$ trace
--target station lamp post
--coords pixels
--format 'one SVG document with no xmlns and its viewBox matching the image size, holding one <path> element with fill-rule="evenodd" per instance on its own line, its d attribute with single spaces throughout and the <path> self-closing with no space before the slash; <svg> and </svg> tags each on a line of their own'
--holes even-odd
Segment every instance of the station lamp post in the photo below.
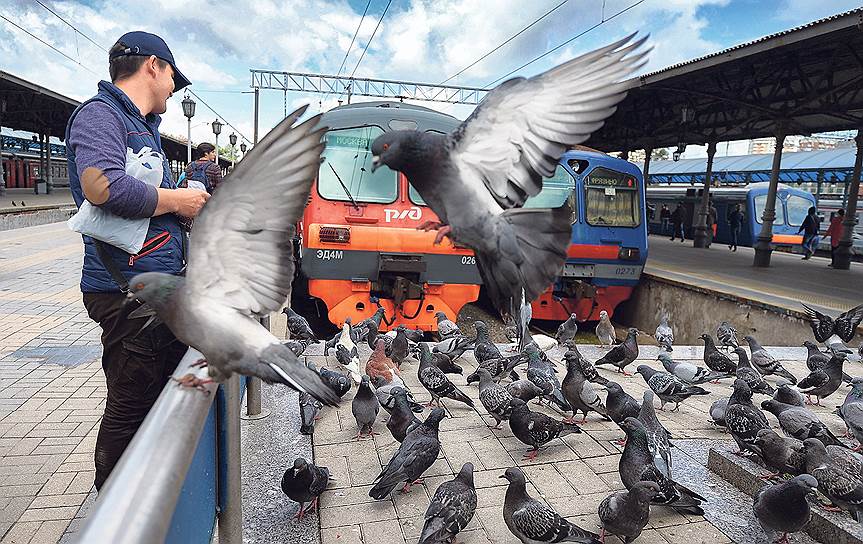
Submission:
<svg viewBox="0 0 863 544">
<path fill-rule="evenodd" d="M 242 154 L 242 158 L 244 158 L 247 148 L 247 146 L 245 142 L 242 142 L 240 145 L 240 150 Z"/>
<path fill-rule="evenodd" d="M 707 222 L 710 206 L 710 198 L 709 193 L 712 179 L 713 161 L 716 151 L 716 140 L 711 139 L 708 143 L 707 150 L 707 164 L 704 183 L 702 190 L 702 196 L 694 229 L 693 236 L 694 247 L 699 248 L 704 248 L 708 247 L 712 233 L 708 233 L 708 229 L 712 228 Z"/>
<path fill-rule="evenodd" d="M 191 119 L 195 114 L 196 102 L 190 98 L 187 93 L 181 103 L 184 116 L 187 116 L 187 164 L 192 162 L 191 128 Z"/>
<path fill-rule="evenodd" d="M 222 128 L 223 124 L 216 118 L 212 123 L 212 130 L 215 136 L 216 165 L 219 166 L 219 151 L 218 138 Z"/>
<path fill-rule="evenodd" d="M 232 132 L 229 136 L 229 140 L 231 147 L 232 155 L 231 153 L 232 158 L 231 162 L 232 170 L 235 164 L 235 156 L 236 150 L 235 148 L 237 140 L 237 135 Z"/>
</svg>

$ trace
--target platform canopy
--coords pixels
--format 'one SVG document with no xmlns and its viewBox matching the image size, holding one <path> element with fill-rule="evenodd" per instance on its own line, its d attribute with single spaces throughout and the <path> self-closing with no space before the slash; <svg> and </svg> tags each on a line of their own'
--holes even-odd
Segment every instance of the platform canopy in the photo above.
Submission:
<svg viewBox="0 0 863 544">
<path fill-rule="evenodd" d="M 863 128 L 863 8 L 859 8 L 740 45 L 639 77 L 617 111 L 598 132 L 593 134 L 586 145 L 607 151 L 615 151 L 676 146 L 681 143 L 702 144 L 710 140 L 725 141 L 774 136 L 780 125 L 785 125 L 785 134 L 808 134 L 820 132 Z"/>
</svg>

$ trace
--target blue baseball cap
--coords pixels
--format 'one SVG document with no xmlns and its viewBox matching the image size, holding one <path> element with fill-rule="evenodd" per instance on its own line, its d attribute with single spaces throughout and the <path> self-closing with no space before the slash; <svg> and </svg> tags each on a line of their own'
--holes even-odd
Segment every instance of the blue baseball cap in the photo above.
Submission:
<svg viewBox="0 0 863 544">
<path fill-rule="evenodd" d="M 157 35 L 141 31 L 134 31 L 127 33 L 120 37 L 118 41 L 126 45 L 125 49 L 110 54 L 109 60 L 124 56 L 148 56 L 152 55 L 170 64 L 174 72 L 173 78 L 175 85 L 174 93 L 192 83 L 181 73 L 176 64 L 173 56 L 165 41 Z"/>
</svg>

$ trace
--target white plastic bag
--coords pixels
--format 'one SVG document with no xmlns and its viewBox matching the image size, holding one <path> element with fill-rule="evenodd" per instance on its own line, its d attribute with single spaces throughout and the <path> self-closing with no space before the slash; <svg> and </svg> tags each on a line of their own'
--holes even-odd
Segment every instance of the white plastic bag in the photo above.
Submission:
<svg viewBox="0 0 863 544">
<path fill-rule="evenodd" d="M 137 254 L 143 246 L 149 226 L 149 218 L 137 219 L 127 219 L 113 214 L 96 206 L 85 200 L 76 214 L 68 220 L 67 224 L 72 231 L 87 235 L 121 249 L 131 254 Z M 133 177 L 157 188 L 161 185 L 163 176 L 163 156 L 148 147 L 143 147 L 137 154 L 127 147 L 126 166 L 126 173 Z"/>
</svg>

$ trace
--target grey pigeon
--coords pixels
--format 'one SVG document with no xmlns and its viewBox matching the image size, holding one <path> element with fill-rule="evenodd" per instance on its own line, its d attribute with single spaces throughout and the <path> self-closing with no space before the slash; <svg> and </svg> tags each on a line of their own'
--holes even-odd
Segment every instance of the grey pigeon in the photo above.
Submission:
<svg viewBox="0 0 863 544">
<path fill-rule="evenodd" d="M 726 355 L 718 350 L 711 336 L 707 334 L 704 334 L 699 337 L 704 341 L 705 345 L 703 359 L 707 367 L 715 372 L 731 374 L 735 374 L 737 365 Z"/>
<path fill-rule="evenodd" d="M 424 411 L 424 407 L 415 400 L 411 392 L 403 382 L 387 382 L 386 379 L 380 376 L 371 377 L 371 385 L 380 404 L 388 413 L 391 413 L 395 403 L 393 395 L 396 389 L 404 390 L 409 409 L 414 412 L 421 413 Z"/>
<path fill-rule="evenodd" d="M 737 378 L 734 383 L 734 390 L 729 400 L 725 415 L 726 427 L 740 449 L 740 453 L 751 452 L 761 455 L 761 451 L 756 442 L 758 432 L 762 429 L 769 429 L 769 424 L 763 412 L 751 403 L 752 392 L 744 380 Z"/>
<path fill-rule="evenodd" d="M 610 321 L 607 311 L 601 309 L 600 316 L 600 320 L 595 329 L 595 333 L 599 341 L 601 346 L 605 347 L 606 346 L 610 347 L 613 346 L 616 340 L 616 335 L 614 327 Z"/>
<path fill-rule="evenodd" d="M 443 408 L 435 408 L 423 423 L 411 428 L 399 447 L 381 473 L 374 481 L 374 485 L 369 492 L 369 496 L 377 500 L 385 499 L 399 483 L 406 482 L 402 491 L 408 492 L 410 487 L 435 461 L 440 451 L 440 442 L 438 436 L 440 422 L 446 416 Z"/>
<path fill-rule="evenodd" d="M 577 424 L 558 421 L 540 412 L 532 412 L 524 401 L 515 398 L 510 401 L 511 410 L 509 423 L 515 437 L 522 442 L 532 447 L 525 455 L 525 459 L 534 459 L 538 453 L 540 447 L 557 438 L 573 433 L 581 433 L 581 428 Z"/>
<path fill-rule="evenodd" d="M 509 482 L 503 505 L 503 518 L 510 531 L 524 544 L 535 544 L 565 542 L 573 542 L 581 544 L 600 544 L 599 535 L 583 529 L 566 520 L 546 504 L 535 499 L 527 493 L 525 475 L 519 468 L 511 467 L 501 476 Z"/>
<path fill-rule="evenodd" d="M 283 308 L 282 312 L 287 316 L 287 326 L 291 339 L 300 340 L 305 340 L 314 342 L 318 341 L 310 325 L 305 317 L 295 312 L 290 306 Z"/>
<path fill-rule="evenodd" d="M 417 373 L 418 378 L 420 382 L 432 396 L 432 401 L 440 405 L 440 398 L 449 398 L 466 404 L 471 407 L 475 404 L 468 396 L 452 383 L 442 370 L 433 365 L 433 360 L 427 344 L 421 342 L 420 347 L 421 352 L 420 357 L 420 362 Z"/>
<path fill-rule="evenodd" d="M 477 506 L 477 495 L 474 485 L 473 473 L 474 467 L 472 463 L 465 463 L 453 480 L 443 482 L 436 490 L 426 511 L 424 525 L 417 544 L 449 544 L 453 542 L 459 532 L 464 529 L 473 517 Z"/>
<path fill-rule="evenodd" d="M 648 442 L 648 449 L 652 455 L 654 460 L 654 464 L 660 472 L 670 479 L 672 466 L 671 445 L 669 439 L 669 433 L 659 421 L 656 415 L 653 402 L 654 396 L 652 391 L 648 390 L 643 393 L 643 399 L 638 417 L 637 418 L 643 425 L 647 434 Z"/>
<path fill-rule="evenodd" d="M 592 385 L 586 379 L 581 369 L 579 358 L 575 352 L 570 351 L 565 354 L 565 359 L 567 367 L 567 372 L 561 384 L 561 392 L 572 410 L 572 416 L 565 420 L 569 422 L 574 422 L 578 411 L 583 412 L 583 418 L 579 423 L 586 423 L 588 411 L 594 411 L 607 418 L 607 412 L 603 402 Z"/>
<path fill-rule="evenodd" d="M 636 399 L 624 391 L 620 385 L 615 382 L 608 382 L 605 387 L 608 393 L 606 400 L 606 409 L 609 416 L 613 421 L 619 425 L 628 417 L 638 417 L 641 409 L 641 406 Z"/>
<path fill-rule="evenodd" d="M 829 363 L 832 357 L 833 356 L 820 351 L 817 345 L 810 341 L 804 341 L 803 346 L 807 347 L 808 353 L 806 362 L 808 370 L 813 371 L 820 369 L 823 370 Z M 843 381 L 847 383 L 851 383 L 852 377 L 846 373 L 843 372 Z"/>
<path fill-rule="evenodd" d="M 359 341 L 365 339 L 365 335 L 370 329 L 368 324 L 373 324 L 375 332 L 379 331 L 385 317 L 385 309 L 379 305 L 378 308 L 372 316 L 361 321 L 354 327 L 358 332 Z M 373 350 L 373 343 L 371 346 Z"/>
<path fill-rule="evenodd" d="M 431 351 L 432 364 L 438 368 L 446 374 L 457 374 L 461 375 L 463 372 L 463 368 L 459 365 L 455 364 L 451 358 L 447 354 Z M 418 343 L 416 349 L 420 349 Z"/>
<path fill-rule="evenodd" d="M 300 504 L 300 508 L 294 517 L 302 520 L 304 516 L 309 510 L 314 511 L 317 505 L 318 498 L 326 488 L 330 478 L 328 467 L 320 467 L 309 463 L 303 458 L 297 458 L 294 462 L 292 467 L 286 470 L 281 481 L 281 489 L 290 499 Z M 309 507 L 305 508 L 305 503 L 310 503 Z"/>
<path fill-rule="evenodd" d="M 571 313 L 568 319 L 559 325 L 555 337 L 558 345 L 564 345 L 575 337 L 578 331 L 577 317 L 575 313 Z"/>
<path fill-rule="evenodd" d="M 533 301 L 554 281 L 562 267 L 571 235 L 571 211 L 568 206 L 552 209 L 522 209 L 525 200 L 541 191 L 543 177 L 553 176 L 562 152 L 588 138 L 624 97 L 628 83 L 624 83 L 644 60 L 644 53 L 637 51 L 645 40 L 632 41 L 631 36 L 533 77 L 509 79 L 488 93 L 471 115 L 451 135 L 413 130 L 391 130 L 372 141 L 372 171 L 383 164 L 403 173 L 441 222 L 427 222 L 419 228 L 438 229 L 437 243 L 447 234 L 456 243 L 469 247 L 475 251 L 477 266 L 490 299 L 501 313 L 517 320 L 523 302 Z"/>
<path fill-rule="evenodd" d="M 802 441 L 795 438 L 781 436 L 772 429 L 760 429 L 756 437 L 756 443 L 762 453 L 761 457 L 767 467 L 775 472 L 767 476 L 768 479 L 782 474 L 798 475 L 804 473 L 806 468 Z"/>
<path fill-rule="evenodd" d="M 399 325 L 396 329 L 396 334 L 392 342 L 390 357 L 397 366 L 401 367 L 402 363 L 410 355 L 408 340 L 406 333 L 406 329 L 403 325 Z"/>
<path fill-rule="evenodd" d="M 506 389 L 513 397 L 518 398 L 526 402 L 528 402 L 539 396 L 543 393 L 543 390 L 527 379 L 521 379 L 506 385 Z"/>
<path fill-rule="evenodd" d="M 837 413 L 844 421 L 849 434 L 855 438 L 859 444 L 863 444 L 863 377 L 855 377 L 851 383 L 851 389 L 842 405 L 837 409 Z M 859 451 L 861 446 L 857 446 Z"/>
<path fill-rule="evenodd" d="M 495 381 L 499 381 L 510 373 L 516 366 L 521 364 L 528 359 L 526 355 L 518 354 L 514 356 L 488 359 L 478 362 L 477 370 L 467 376 L 467 383 L 479 382 L 478 370 L 481 368 L 485 369 Z"/>
<path fill-rule="evenodd" d="M 816 397 L 815 405 L 820 405 L 820 400 L 829 396 L 835 392 L 842 385 L 843 373 L 843 366 L 845 359 L 845 354 L 840 352 L 832 356 L 828 364 L 822 369 L 818 369 L 812 372 L 800 381 L 797 386 L 801 393 L 807 395 L 807 403 L 812 405 L 811 399 L 812 395 Z"/>
<path fill-rule="evenodd" d="M 351 380 L 346 376 L 340 372 L 334 371 L 321 367 L 319 373 L 322 379 L 330 388 L 334 392 L 341 398 L 351 389 Z"/>
<path fill-rule="evenodd" d="M 748 335 L 744 337 L 750 348 L 751 356 L 751 361 L 754 367 L 764 376 L 771 375 L 777 375 L 789 380 L 792 384 L 796 384 L 797 380 L 795 376 L 783 367 L 781 363 L 761 346 L 753 336 Z"/>
<path fill-rule="evenodd" d="M 634 361 L 638 357 L 639 349 L 637 341 L 638 330 L 634 328 L 630 328 L 624 341 L 610 350 L 601 358 L 594 363 L 598 366 L 606 364 L 611 364 L 616 367 L 618 372 L 622 372 L 626 376 L 630 375 L 625 371 L 625 367 Z"/>
<path fill-rule="evenodd" d="M 357 423 L 358 432 L 355 438 L 358 439 L 364 436 L 372 436 L 375 434 L 372 429 L 374 423 L 380 408 L 379 402 L 371 388 L 370 383 L 370 379 L 367 375 L 363 375 L 359 386 L 351 404 L 351 411 Z"/>
<path fill-rule="evenodd" d="M 606 385 L 610 381 L 606 378 L 600 376 L 594 365 L 583 356 L 574 342 L 571 341 L 567 343 L 567 353 L 572 352 L 577 355 L 582 372 L 587 380 L 602 386 Z"/>
<path fill-rule="evenodd" d="M 458 326 L 451 320 L 447 316 L 444 312 L 440 311 L 435 313 L 438 327 L 437 333 L 441 340 L 452 338 L 458 336 L 463 336 Z"/>
<path fill-rule="evenodd" d="M 659 353 L 658 358 L 662 364 L 666 371 L 670 373 L 683 382 L 690 385 L 697 385 L 733 376 L 730 374 L 717 372 L 686 362 L 681 362 L 673 361 L 669 355 L 665 353 Z"/>
<path fill-rule="evenodd" d="M 478 369 L 479 379 L 479 397 L 481 402 L 487 411 L 492 415 L 496 422 L 495 428 L 499 428 L 501 422 L 509 419 L 511 412 L 511 402 L 514 398 L 505 387 L 494 382 L 491 376 L 485 368 Z"/>
<path fill-rule="evenodd" d="M 634 485 L 641 481 L 649 481 L 657 483 L 660 488 L 660 493 L 653 498 L 652 503 L 666 505 L 681 513 L 700 515 L 704 513 L 700 505 L 707 499 L 674 481 L 659 470 L 654 463 L 653 456 L 649 450 L 647 433 L 642 423 L 635 418 L 628 417 L 620 424 L 627 435 L 627 441 L 619 461 L 619 472 L 621 480 L 627 490 L 632 489 Z"/>
<path fill-rule="evenodd" d="M 674 339 L 673 329 L 669 325 L 667 316 L 663 316 L 660 323 L 656 328 L 654 337 L 661 348 L 668 352 L 672 352 Z"/>
<path fill-rule="evenodd" d="M 754 515 L 769 538 L 774 541 L 778 532 L 782 535 L 780 540 L 787 542 L 788 534 L 801 531 L 808 523 L 811 517 L 811 511 L 807 498 L 808 494 L 814 492 L 818 485 L 817 479 L 808 474 L 802 474 L 788 481 L 767 486 L 759 491 L 754 498 L 753 505 Z"/>
<path fill-rule="evenodd" d="M 234 373 L 258 377 L 268 383 L 282 383 L 300 391 L 306 391 L 329 406 L 338 403 L 338 397 L 274 335 L 260 325 L 259 318 L 279 309 L 287 301 L 294 275 L 293 249 L 291 243 L 320 163 L 325 127 L 317 128 L 321 116 L 316 116 L 294 127 L 294 122 L 306 111 L 304 107 L 289 115 L 264 137 L 226 179 L 195 220 L 195 228 L 188 245 L 188 264 L 185 277 L 156 272 L 138 274 L 130 280 L 128 298 L 142 300 L 150 305 L 179 341 L 200 351 L 206 359 L 209 377 L 216 381 L 224 381 Z M 189 385 L 200 385 L 201 380 L 197 380 Z"/>
<path fill-rule="evenodd" d="M 796 406 L 805 406 L 805 398 L 796 388 L 788 384 L 781 384 L 776 390 L 773 395 L 773 399 L 785 404 L 788 404 Z"/>
<path fill-rule="evenodd" d="M 826 445 L 845 446 L 842 442 L 838 440 L 824 423 L 819 419 L 815 413 L 805 407 L 789 405 L 770 399 L 762 402 L 760 407 L 776 416 L 781 428 L 786 435 L 802 440 L 809 438 L 816 438 Z"/>
<path fill-rule="evenodd" d="M 408 430 L 413 426 L 423 423 L 416 417 L 415 412 L 412 408 L 405 389 L 401 387 L 394 387 L 391 391 L 391 395 L 392 403 L 388 409 L 390 416 L 386 424 L 387 428 L 390 432 L 395 440 L 399 442 L 403 442 Z"/>
<path fill-rule="evenodd" d="M 300 433 L 304 435 L 313 435 L 314 431 L 315 422 L 318 418 L 319 413 L 322 408 L 322 404 L 307 393 L 301 392 L 298 396 L 298 401 L 301 420 Z"/>
<path fill-rule="evenodd" d="M 753 393 L 758 393 L 766 395 L 772 395 L 775 391 L 772 386 L 764 380 L 761 374 L 751 366 L 745 349 L 738 347 L 733 350 L 738 357 L 738 361 L 736 369 L 736 378 L 745 380 Z"/>
<path fill-rule="evenodd" d="M 629 491 L 622 491 L 611 494 L 600 503 L 598 513 L 602 526 L 600 534 L 600 541 L 604 542 L 607 534 L 615 535 L 621 538 L 625 544 L 629 544 L 637 539 L 649 521 L 650 503 L 661 491 L 658 483 L 651 481 L 641 481 L 634 484 Z"/>
<path fill-rule="evenodd" d="M 846 460 L 834 452 L 843 449 L 833 447 L 831 452 L 818 439 L 806 439 L 803 444 L 806 461 L 806 472 L 814 476 L 818 483 L 818 490 L 824 495 L 836 506 L 850 513 L 859 522 L 863 521 L 863 480 L 855 469 L 847 464 Z"/>
<path fill-rule="evenodd" d="M 844 342 L 850 342 L 854 338 L 857 328 L 863 320 L 863 304 L 857 306 L 845 312 L 841 313 L 838 317 L 834 319 L 813 309 L 805 304 L 801 303 L 805 310 L 815 337 L 818 342 L 825 343 L 829 338 L 835 334 Z"/>
<path fill-rule="evenodd" d="M 290 340 L 283 341 L 282 344 L 292 351 L 296 357 L 300 357 L 310 344 L 310 341 L 306 340 L 298 340 L 288 339 Z"/>
<path fill-rule="evenodd" d="M 667 372 L 656 370 L 647 365 L 638 365 L 637 370 L 649 387 L 659 398 L 661 402 L 660 410 L 664 410 L 664 404 L 674 402 L 675 406 L 672 411 L 679 411 L 679 404 L 691 396 L 696 395 L 707 395 L 709 392 L 700 387 L 686 384 Z"/>
<path fill-rule="evenodd" d="M 722 321 L 717 329 L 717 339 L 722 347 L 733 349 L 739 347 L 739 342 L 737 338 L 737 330 L 726 321 Z"/>
<path fill-rule="evenodd" d="M 474 355 L 478 363 L 482 362 L 489 359 L 501 359 L 502 355 L 496 345 L 490 340 L 487 325 L 482 321 L 475 321 L 476 337 L 474 343 Z"/>
<path fill-rule="evenodd" d="M 710 422 L 725 429 L 726 425 L 725 417 L 729 399 L 719 399 L 713 402 L 709 410 Z"/>
<path fill-rule="evenodd" d="M 528 360 L 527 378 L 543 390 L 543 398 L 548 401 L 552 402 L 562 410 L 566 411 L 571 409 L 569 405 L 566 401 L 561 390 L 561 385 L 550 362 L 543 360 L 543 352 L 534 346 L 528 345 L 526 349 Z"/>
<path fill-rule="evenodd" d="M 442 341 L 434 345 L 432 349 L 432 353 L 439 353 L 447 355 L 453 361 L 457 360 L 464 352 L 473 347 L 474 339 L 463 336 L 457 336 Z"/>
</svg>

